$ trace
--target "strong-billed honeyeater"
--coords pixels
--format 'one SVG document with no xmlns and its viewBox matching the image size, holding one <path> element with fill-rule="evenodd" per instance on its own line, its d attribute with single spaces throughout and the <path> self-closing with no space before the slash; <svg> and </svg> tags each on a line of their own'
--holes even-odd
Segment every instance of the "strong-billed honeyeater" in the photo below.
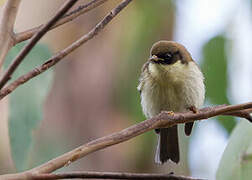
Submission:
<svg viewBox="0 0 252 180">
<path fill-rule="evenodd" d="M 163 111 L 182 112 L 191 110 L 195 112 L 200 107 L 203 105 L 205 94 L 204 78 L 200 69 L 184 46 L 178 43 L 171 41 L 159 41 L 152 46 L 149 59 L 147 61 L 143 66 L 138 89 L 141 95 L 141 104 L 144 113 L 147 118 L 151 118 Z M 173 126 L 173 127 L 157 129 L 155 130 L 158 136 L 158 141 L 155 158 L 155 162 L 163 164 L 165 162 L 170 159 L 174 162 L 178 163 L 180 158 L 179 155 L 179 149 L 177 125 Z M 190 136 L 193 126 L 193 122 L 185 123 L 185 134 Z"/>
</svg>

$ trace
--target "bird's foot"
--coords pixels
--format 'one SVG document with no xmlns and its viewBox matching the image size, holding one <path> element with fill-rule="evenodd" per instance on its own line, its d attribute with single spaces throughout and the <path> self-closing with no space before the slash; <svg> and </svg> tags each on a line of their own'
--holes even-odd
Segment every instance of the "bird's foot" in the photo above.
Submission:
<svg viewBox="0 0 252 180">
<path fill-rule="evenodd" d="M 194 106 L 191 106 L 187 109 L 189 110 L 196 114 L 198 113 L 198 109 Z"/>
<path fill-rule="evenodd" d="M 175 113 L 172 111 L 161 111 L 161 113 L 167 113 L 169 115 L 173 116 Z"/>
</svg>

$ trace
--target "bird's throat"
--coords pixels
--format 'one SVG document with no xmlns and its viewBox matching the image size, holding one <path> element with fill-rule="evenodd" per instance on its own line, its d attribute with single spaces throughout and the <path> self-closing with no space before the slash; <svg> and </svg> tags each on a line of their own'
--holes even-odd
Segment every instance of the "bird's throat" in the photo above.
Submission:
<svg viewBox="0 0 252 180">
<path fill-rule="evenodd" d="M 173 82 L 178 80 L 178 78 L 182 78 L 184 77 L 180 77 L 184 75 L 188 68 L 186 64 L 182 64 L 181 61 L 177 61 L 176 63 L 170 65 L 166 65 L 150 63 L 149 66 L 149 72 L 152 77 L 159 81 L 171 81 Z"/>
</svg>

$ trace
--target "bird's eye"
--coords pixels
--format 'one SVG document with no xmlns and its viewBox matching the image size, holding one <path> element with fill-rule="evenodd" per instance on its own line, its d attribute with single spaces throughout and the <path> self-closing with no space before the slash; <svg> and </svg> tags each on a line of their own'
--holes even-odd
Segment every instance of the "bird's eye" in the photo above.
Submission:
<svg viewBox="0 0 252 180">
<path fill-rule="evenodd" d="M 169 60 L 173 57 L 172 56 L 170 53 L 166 53 L 164 56 L 164 57 L 165 60 Z"/>
</svg>

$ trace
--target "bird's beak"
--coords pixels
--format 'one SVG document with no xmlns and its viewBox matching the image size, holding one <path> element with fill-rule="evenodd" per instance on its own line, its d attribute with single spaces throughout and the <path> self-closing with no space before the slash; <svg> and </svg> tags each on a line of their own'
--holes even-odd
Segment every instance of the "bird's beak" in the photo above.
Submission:
<svg viewBox="0 0 252 180">
<path fill-rule="evenodd" d="M 149 59 L 150 62 L 154 62 L 154 63 L 159 61 L 163 59 L 158 58 L 156 55 L 152 55 Z"/>
</svg>

